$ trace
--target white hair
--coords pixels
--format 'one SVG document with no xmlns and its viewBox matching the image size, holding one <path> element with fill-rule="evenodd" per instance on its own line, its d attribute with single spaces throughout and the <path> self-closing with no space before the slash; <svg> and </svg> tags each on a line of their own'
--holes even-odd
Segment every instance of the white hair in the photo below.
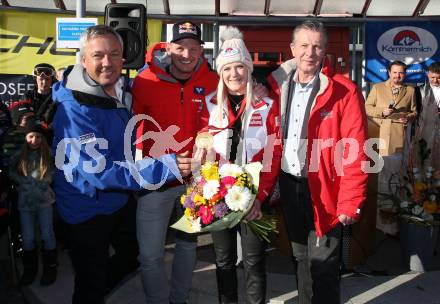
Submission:
<svg viewBox="0 0 440 304">
<path fill-rule="evenodd" d="M 123 40 L 121 36 L 112 28 L 110 26 L 104 25 L 97 25 L 88 28 L 83 32 L 81 33 L 80 40 L 80 57 L 84 56 L 85 49 L 89 41 L 97 37 L 99 37 L 109 35 L 113 35 L 119 42 L 121 46 L 122 51 L 123 49 Z"/>
</svg>

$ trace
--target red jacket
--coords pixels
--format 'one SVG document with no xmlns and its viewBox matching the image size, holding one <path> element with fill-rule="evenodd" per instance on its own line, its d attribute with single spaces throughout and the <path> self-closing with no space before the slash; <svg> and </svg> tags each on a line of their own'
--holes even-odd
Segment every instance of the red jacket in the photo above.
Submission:
<svg viewBox="0 0 440 304">
<path fill-rule="evenodd" d="M 206 95 L 216 90 L 218 82 L 217 74 L 210 70 L 207 62 L 204 58 L 200 60 L 192 77 L 183 85 L 164 70 L 169 63 L 169 56 L 156 57 L 160 53 L 164 54 L 166 43 L 158 43 L 147 52 L 146 65 L 135 78 L 132 86 L 133 102 L 133 110 L 135 114 L 146 114 L 152 117 L 155 122 L 148 120 L 144 120 L 139 124 L 136 135 L 138 139 L 147 132 L 159 132 L 169 130 L 168 134 L 172 134 L 174 143 L 170 142 L 169 137 L 161 137 L 162 139 L 152 136 L 147 136 L 147 139 L 137 144 L 136 149 L 142 149 L 144 156 L 157 156 L 149 150 L 154 144 L 162 146 L 155 151 L 165 153 L 179 153 L 192 150 L 195 135 L 198 130 L 198 118 Z M 183 143 L 189 141 L 183 146 L 176 143 Z M 175 125 L 177 130 L 172 129 Z"/>
<path fill-rule="evenodd" d="M 272 192 L 279 174 L 282 151 L 279 126 L 280 119 L 278 102 L 269 98 L 264 99 L 252 104 L 248 109 L 244 110 L 246 100 L 242 101 L 243 112 L 242 129 L 242 143 L 243 151 L 237 151 L 237 162 L 243 164 L 260 161 L 263 165 L 263 168 L 260 174 L 260 179 L 257 199 L 263 203 Z M 214 133 L 214 149 L 219 156 L 224 160 L 228 159 L 230 147 L 230 142 L 228 129 L 220 130 L 226 127 L 235 120 L 235 116 L 229 104 L 225 106 L 223 119 L 220 123 L 216 122 L 217 105 L 216 98 L 216 91 L 207 97 L 201 115 L 201 129 L 206 129 Z"/>
<path fill-rule="evenodd" d="M 338 216 L 342 214 L 355 218 L 359 217 L 360 209 L 366 198 L 367 183 L 368 175 L 362 169 L 367 158 L 363 148 L 367 137 L 367 121 L 364 104 L 364 99 L 354 83 L 341 75 L 333 75 L 325 68 L 319 74 L 320 87 L 312 106 L 307 126 L 308 138 L 307 148 L 308 180 L 314 214 L 314 220 L 317 237 L 320 237 L 333 228 L 339 223 Z M 280 96 L 281 118 L 282 125 L 285 121 L 286 110 L 289 80 L 296 67 L 293 60 L 289 60 L 281 65 L 279 69 L 274 72 L 269 76 L 268 80 L 276 95 Z M 338 157 L 338 147 L 343 147 L 344 159 L 348 154 L 349 150 L 355 149 L 356 144 L 359 149 L 355 154 L 352 162 L 341 166 L 341 156 Z M 354 139 L 353 145 L 336 145 L 342 139 Z M 318 139 L 323 143 L 322 148 L 317 148 Z"/>
</svg>

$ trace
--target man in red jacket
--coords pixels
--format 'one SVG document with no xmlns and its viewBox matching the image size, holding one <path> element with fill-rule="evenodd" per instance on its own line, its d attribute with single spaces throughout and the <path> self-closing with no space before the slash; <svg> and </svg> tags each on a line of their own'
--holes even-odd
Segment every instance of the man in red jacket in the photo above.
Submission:
<svg viewBox="0 0 440 304">
<path fill-rule="evenodd" d="M 147 55 L 147 66 L 135 78 L 132 90 L 134 101 L 133 107 L 135 114 L 145 114 L 150 116 L 141 122 L 138 128 L 136 153 L 138 158 L 149 156 L 153 157 L 166 153 L 187 153 L 191 155 L 198 126 L 198 122 L 202 104 L 206 95 L 216 90 L 218 82 L 217 74 L 211 70 L 204 56 L 200 28 L 191 22 L 178 22 L 173 27 L 173 40 L 169 43 L 160 43 L 153 46 Z M 147 303 L 183 303 L 187 301 L 192 279 L 192 273 L 196 260 L 197 237 L 180 232 L 176 233 L 176 245 L 171 278 L 171 290 L 169 291 L 168 282 L 164 267 L 164 246 L 169 221 L 176 199 L 184 192 L 184 185 L 176 183 L 164 185 L 157 191 L 145 193 L 139 197 L 137 212 L 137 230 L 140 254 L 141 276 Z"/>
<path fill-rule="evenodd" d="M 280 98 L 281 128 L 284 141 L 280 180 L 280 191 L 293 253 L 297 262 L 297 280 L 299 295 L 299 303 L 320 303 L 333 304 L 340 303 L 339 267 L 340 259 L 340 244 L 342 233 L 342 225 L 349 225 L 357 221 L 360 215 L 360 209 L 366 197 L 367 175 L 360 167 L 366 159 L 364 145 L 367 135 L 367 123 L 363 98 L 354 83 L 340 75 L 331 75 L 326 67 L 322 67 L 324 62 L 327 40 L 327 35 L 322 23 L 308 21 L 294 28 L 291 48 L 294 59 L 287 61 L 269 76 L 269 81 L 274 91 Z"/>
</svg>

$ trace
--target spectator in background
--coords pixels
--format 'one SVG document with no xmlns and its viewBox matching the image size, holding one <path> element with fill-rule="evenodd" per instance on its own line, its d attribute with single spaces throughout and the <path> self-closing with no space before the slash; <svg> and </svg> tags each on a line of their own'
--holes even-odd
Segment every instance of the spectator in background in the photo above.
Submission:
<svg viewBox="0 0 440 304">
<path fill-rule="evenodd" d="M 416 109 L 416 102 L 415 91 L 413 87 L 404 84 L 407 65 L 400 61 L 394 61 L 389 65 L 388 70 L 389 80 L 374 85 L 368 97 L 365 105 L 367 116 L 379 126 L 380 130 L 380 138 L 386 142 L 385 147 L 379 150 L 380 156 L 386 156 L 391 155 L 397 152 L 402 152 L 405 133 L 405 128 L 408 122 L 414 120 L 417 114 Z"/>
<path fill-rule="evenodd" d="M 55 282 L 57 273 L 57 257 L 56 242 L 53 227 L 53 210 L 52 206 L 55 200 L 51 186 L 54 166 L 49 147 L 44 134 L 44 128 L 40 125 L 30 122 L 23 131 L 25 141 L 19 153 L 15 155 L 11 161 L 9 175 L 11 180 L 17 184 L 18 194 L 18 208 L 20 215 L 20 219 L 23 243 L 23 273 L 20 279 L 20 286 L 32 284 L 37 273 L 38 265 L 38 256 L 35 241 L 35 232 L 36 222 L 38 221 L 40 229 L 40 235 L 43 242 L 43 250 L 42 254 L 43 268 L 43 273 L 40 281 L 41 285 L 50 285 Z"/>
<path fill-rule="evenodd" d="M 63 74 L 66 69 L 65 67 L 60 67 L 62 68 L 58 68 L 56 72 L 56 78 L 59 82 L 60 81 L 63 79 Z"/>
<path fill-rule="evenodd" d="M 426 148 L 431 150 L 430 157 L 430 165 L 436 170 L 440 169 L 440 119 L 439 115 L 440 107 L 440 62 L 433 62 L 428 68 L 427 80 L 423 86 L 419 87 L 421 100 L 421 113 L 420 113 L 417 127 L 415 134 L 416 138 L 416 142 L 423 138 L 427 144 Z"/>
<path fill-rule="evenodd" d="M 7 196 L 10 189 L 9 186 L 9 182 L 7 176 L 7 171 L 5 170 L 4 161 L 3 141 L 11 125 L 11 120 L 9 112 L 5 104 L 0 101 L 0 303 L 8 303 L 8 289 L 11 284 L 10 279 L 10 272 L 9 239 L 7 231 L 9 210 L 7 204 Z"/>
<path fill-rule="evenodd" d="M 379 154 L 383 157 L 384 165 L 378 176 L 378 184 L 377 188 L 379 193 L 388 193 L 397 191 L 390 182 L 394 176 L 398 175 L 402 167 L 402 155 L 404 144 L 406 130 L 411 130 L 407 125 L 416 119 L 417 113 L 416 93 L 414 87 L 410 86 L 404 84 L 407 65 L 400 61 L 394 61 L 389 64 L 388 71 L 389 78 L 387 81 L 375 84 L 368 96 L 365 106 L 367 115 L 369 119 L 369 130 L 370 136 L 380 138 L 383 142 L 385 146 L 379 147 Z M 386 202 L 379 198 L 377 204 L 377 214 L 376 227 L 380 230 L 387 234 L 394 235 L 398 232 L 397 221 L 388 221 L 383 219 L 380 209 L 387 208 Z"/>
<path fill-rule="evenodd" d="M 35 87 L 31 90 L 27 91 L 24 95 L 20 97 L 20 101 L 30 101 L 31 105 L 32 105 L 35 116 L 36 119 L 49 125 L 51 124 L 56 107 L 52 100 L 52 86 L 54 82 L 56 82 L 55 74 L 55 70 L 53 66 L 49 64 L 45 63 L 40 63 L 35 66 L 33 70 L 33 75 L 35 82 Z"/>
</svg>

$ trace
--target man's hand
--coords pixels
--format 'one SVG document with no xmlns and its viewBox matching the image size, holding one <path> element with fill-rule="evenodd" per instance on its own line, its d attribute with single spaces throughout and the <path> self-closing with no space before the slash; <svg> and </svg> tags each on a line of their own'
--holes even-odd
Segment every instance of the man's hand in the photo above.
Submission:
<svg viewBox="0 0 440 304">
<path fill-rule="evenodd" d="M 406 117 L 402 117 L 398 119 L 398 122 L 403 124 L 407 124 L 408 122 L 408 118 Z"/>
<path fill-rule="evenodd" d="M 261 99 L 268 96 L 268 89 L 263 85 L 258 83 L 254 83 L 253 87 L 253 91 L 254 99 L 256 101 L 262 100 Z"/>
<path fill-rule="evenodd" d="M 261 206 L 261 202 L 257 199 L 255 199 L 252 207 L 248 213 L 247 212 L 246 219 L 249 221 L 262 218 Z"/>
<path fill-rule="evenodd" d="M 394 108 L 384 108 L 383 113 L 382 113 L 384 117 L 388 116 L 394 112 Z"/>
<path fill-rule="evenodd" d="M 186 152 L 176 155 L 176 159 L 177 165 L 182 176 L 182 177 L 186 177 L 190 175 L 191 174 L 191 170 L 192 158 L 188 158 L 187 156 L 189 155 L 189 151 L 186 151 Z"/>
<path fill-rule="evenodd" d="M 342 214 L 338 216 L 339 222 L 343 224 L 344 226 L 354 224 L 357 220 L 354 219 L 344 214 Z"/>
</svg>

